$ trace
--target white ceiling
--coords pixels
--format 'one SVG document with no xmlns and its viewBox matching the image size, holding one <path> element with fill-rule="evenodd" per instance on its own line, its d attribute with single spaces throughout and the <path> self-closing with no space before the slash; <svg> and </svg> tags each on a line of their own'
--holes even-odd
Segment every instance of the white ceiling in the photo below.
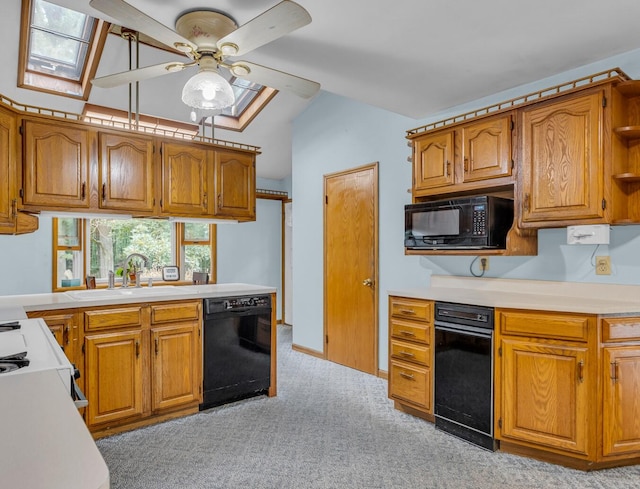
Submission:
<svg viewBox="0 0 640 489">
<path fill-rule="evenodd" d="M 418 120 L 450 107 L 640 47 L 640 0 L 539 0 L 535 2 L 514 0 L 298 0 L 312 16 L 312 23 L 246 55 L 244 59 L 317 81 L 327 91 Z M 281 91 L 243 134 L 219 131 L 214 136 L 263 147 L 258 162 L 258 176 L 279 179 L 290 174 L 291 150 L 290 122 L 310 103 Z M 172 29 L 179 14 L 189 9 L 212 8 L 229 14 L 241 25 L 276 4 L 278 0 L 126 0 L 131 4 Z M 187 121 L 189 110 L 179 101 L 181 87 L 192 72 L 183 72 L 141 82 L 140 112 Z M 97 74 L 104 75 L 125 70 L 128 66 L 127 43 L 111 35 Z M 89 102 L 126 108 L 129 92 L 123 87 L 114 89 L 93 89 Z M 170 60 L 174 56 L 156 49 L 142 49 L 140 67 Z M 48 0 L 99 17 L 103 15 L 89 7 L 89 0 Z"/>
</svg>

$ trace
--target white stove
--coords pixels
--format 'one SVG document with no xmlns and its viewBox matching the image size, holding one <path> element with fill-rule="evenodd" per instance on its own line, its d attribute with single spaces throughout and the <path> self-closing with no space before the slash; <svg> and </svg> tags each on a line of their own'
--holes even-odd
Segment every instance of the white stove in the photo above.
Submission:
<svg viewBox="0 0 640 489">
<path fill-rule="evenodd" d="M 20 375 L 31 372 L 47 370 L 53 370 L 57 371 L 66 391 L 73 397 L 79 391 L 74 381 L 74 368 L 67 358 L 43 319 L 22 319 L 11 321 L 0 321 L 0 377 Z M 83 407 L 86 403 L 83 395 L 80 402 L 76 402 L 76 406 Z"/>
</svg>

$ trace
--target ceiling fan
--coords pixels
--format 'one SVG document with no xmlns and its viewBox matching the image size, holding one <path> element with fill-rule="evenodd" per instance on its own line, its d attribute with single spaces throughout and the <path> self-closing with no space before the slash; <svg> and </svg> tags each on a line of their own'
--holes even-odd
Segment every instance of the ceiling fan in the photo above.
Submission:
<svg viewBox="0 0 640 489">
<path fill-rule="evenodd" d="M 290 0 L 284 0 L 240 27 L 232 18 L 222 12 L 211 10 L 190 11 L 177 18 L 174 31 L 122 0 L 90 0 L 91 7 L 119 21 L 122 26 L 142 33 L 173 49 L 180 51 L 190 58 L 189 62 L 169 62 L 92 79 L 93 86 L 108 88 L 139 81 L 197 66 L 200 70 L 185 85 L 182 96 L 183 102 L 194 108 L 206 110 L 218 110 L 234 104 L 233 92 L 227 80 L 218 74 L 218 68 L 225 68 L 236 77 L 276 89 L 290 91 L 303 98 L 310 98 L 318 92 L 320 85 L 313 81 L 247 61 L 227 61 L 228 57 L 240 56 L 283 36 L 311 22 L 310 14 L 300 5 Z"/>
</svg>

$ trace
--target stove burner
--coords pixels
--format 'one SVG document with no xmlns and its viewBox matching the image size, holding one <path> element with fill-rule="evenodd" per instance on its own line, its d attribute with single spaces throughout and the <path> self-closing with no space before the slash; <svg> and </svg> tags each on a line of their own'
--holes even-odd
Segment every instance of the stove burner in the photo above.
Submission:
<svg viewBox="0 0 640 489">
<path fill-rule="evenodd" d="M 4 362 L 0 362 L 0 374 L 7 373 L 16 370 L 21 367 L 14 363 Z"/>
<path fill-rule="evenodd" d="M 26 356 L 26 352 L 22 352 L 17 354 L 0 358 L 0 374 L 10 372 L 29 365 L 30 363 L 29 359 Z"/>
<path fill-rule="evenodd" d="M 0 324 L 0 332 L 13 331 L 20 329 L 21 327 L 20 323 L 18 321 L 14 321 L 12 322 Z"/>
</svg>

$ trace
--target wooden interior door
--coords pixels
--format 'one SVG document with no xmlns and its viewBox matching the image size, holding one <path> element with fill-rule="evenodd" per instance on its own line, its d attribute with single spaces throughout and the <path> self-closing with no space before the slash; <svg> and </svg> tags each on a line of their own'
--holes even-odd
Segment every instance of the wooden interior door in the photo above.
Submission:
<svg viewBox="0 0 640 489">
<path fill-rule="evenodd" d="M 377 163 L 339 173 L 325 176 L 324 255 L 324 301 L 325 359 L 372 374 L 377 374 L 378 328 L 377 314 L 378 306 L 377 280 L 378 230 Z"/>
</svg>

